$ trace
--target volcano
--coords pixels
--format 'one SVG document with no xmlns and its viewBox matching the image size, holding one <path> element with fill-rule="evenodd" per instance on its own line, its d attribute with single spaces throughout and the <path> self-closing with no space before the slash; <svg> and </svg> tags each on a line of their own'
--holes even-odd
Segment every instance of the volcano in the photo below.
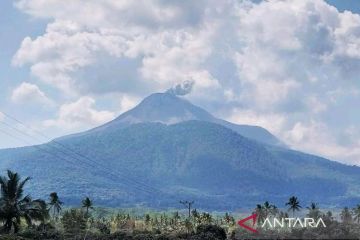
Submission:
<svg viewBox="0 0 360 240">
<path fill-rule="evenodd" d="M 57 192 L 67 204 L 77 204 L 85 196 L 92 198 L 96 204 L 107 206 L 142 206 L 160 208 L 177 207 L 179 200 L 186 199 L 195 200 L 198 208 L 217 210 L 229 210 L 244 207 L 252 207 L 257 203 L 267 201 L 282 205 L 290 196 L 295 195 L 305 202 L 315 201 L 330 207 L 354 204 L 360 200 L 360 167 L 349 166 L 323 158 L 289 149 L 266 129 L 256 126 L 238 125 L 216 118 L 205 110 L 172 93 L 155 93 L 146 98 L 134 108 L 122 114 L 111 122 L 87 131 L 62 137 L 41 145 L 0 150 L 0 170 L 12 169 L 24 176 L 31 176 L 33 179 L 29 185 L 33 196 L 46 198 L 50 192 Z"/>
</svg>

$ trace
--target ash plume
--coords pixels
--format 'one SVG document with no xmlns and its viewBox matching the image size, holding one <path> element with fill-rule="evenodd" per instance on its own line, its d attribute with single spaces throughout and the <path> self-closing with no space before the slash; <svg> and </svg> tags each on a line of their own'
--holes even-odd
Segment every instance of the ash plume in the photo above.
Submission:
<svg viewBox="0 0 360 240">
<path fill-rule="evenodd" d="M 183 82 L 182 82 L 167 90 L 167 92 L 178 96 L 183 96 L 188 94 L 191 93 L 194 83 L 194 81 L 188 80 Z"/>
</svg>

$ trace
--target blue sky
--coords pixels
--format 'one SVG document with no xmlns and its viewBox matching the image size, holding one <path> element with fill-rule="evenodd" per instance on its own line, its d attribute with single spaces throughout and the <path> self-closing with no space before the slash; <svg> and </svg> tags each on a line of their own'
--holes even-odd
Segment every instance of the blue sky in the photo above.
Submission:
<svg viewBox="0 0 360 240">
<path fill-rule="evenodd" d="M 144 97 L 154 92 L 163 91 L 185 81 L 194 82 L 193 91 L 184 97 L 205 108 L 217 116 L 236 123 L 258 125 L 266 128 L 293 148 L 327 157 L 350 164 L 360 164 L 360 115 L 358 109 L 360 97 L 360 4 L 357 0 L 299 1 L 195 1 L 142 1 L 136 4 L 131 1 L 63 1 L 20 0 L 0 2 L 0 85 L 1 89 L 0 112 L 9 114 L 30 127 L 26 127 L 0 114 L 0 148 L 21 146 L 47 140 L 41 136 L 37 139 L 27 137 L 11 130 L 10 126 L 21 128 L 32 135 L 36 129 L 51 138 L 88 129 L 108 121 L 137 104 Z M 5 132 L 27 141 L 11 139 Z"/>
<path fill-rule="evenodd" d="M 356 0 L 327 0 L 326 2 L 336 7 L 339 11 L 343 11 L 347 10 L 352 12 L 355 13 L 360 13 L 360 3 Z"/>
</svg>

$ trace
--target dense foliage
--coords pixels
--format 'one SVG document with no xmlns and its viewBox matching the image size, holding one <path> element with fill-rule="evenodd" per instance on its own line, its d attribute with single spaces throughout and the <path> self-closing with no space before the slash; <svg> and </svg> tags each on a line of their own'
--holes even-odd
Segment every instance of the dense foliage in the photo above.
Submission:
<svg viewBox="0 0 360 240">
<path fill-rule="evenodd" d="M 37 220 L 42 222 L 46 219 L 47 215 L 46 204 L 43 200 L 38 199 L 33 201 L 29 195 L 23 196 L 23 189 L 25 185 L 30 178 L 26 178 L 22 182 L 18 174 L 11 171 L 7 171 L 7 177 L 1 177 L 0 180 L 1 191 L 0 204 L 0 221 L 3 221 L 2 232 L 8 233 L 12 231 L 17 234 L 22 220 L 25 220 L 28 226 L 32 225 L 33 220 Z"/>
<path fill-rule="evenodd" d="M 358 239 L 360 235 L 359 204 L 351 208 L 345 207 L 336 216 L 331 211 L 323 212 L 316 203 L 311 203 L 306 209 L 307 213 L 304 217 L 322 218 L 326 224 L 326 227 L 308 228 L 258 228 L 267 217 L 289 217 L 288 212 L 295 215 L 301 207 L 300 201 L 297 197 L 293 196 L 280 208 L 267 201 L 262 204 L 256 205 L 253 212 L 258 214 L 257 226 L 259 233 L 253 233 L 237 226 L 237 219 L 245 216 L 235 216 L 229 213 L 214 213 L 202 212 L 192 208 L 189 217 L 187 209 L 180 211 L 168 211 L 164 212 L 150 211 L 137 212 L 133 209 L 127 210 L 97 208 L 93 206 L 93 202 L 89 197 L 85 197 L 80 203 L 79 208 L 61 208 L 62 203 L 61 198 L 57 193 L 51 192 L 48 204 L 42 200 L 32 200 L 28 195 L 23 197 L 24 187 L 29 178 L 22 180 L 17 173 L 8 171 L 7 177 L 0 177 L 1 190 L 0 203 L 0 240 L 21 239 L 105 239 L 129 239 L 189 239 L 197 240 L 204 239 L 211 240 L 240 239 L 277 239 L 281 238 L 312 239 Z M 59 206 L 55 212 L 55 216 L 49 218 L 49 212 L 54 213 L 54 205 Z"/>
</svg>

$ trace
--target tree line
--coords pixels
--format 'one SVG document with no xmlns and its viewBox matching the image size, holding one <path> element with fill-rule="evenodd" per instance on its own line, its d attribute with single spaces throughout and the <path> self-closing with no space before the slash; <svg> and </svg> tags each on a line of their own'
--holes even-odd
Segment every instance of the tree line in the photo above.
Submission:
<svg viewBox="0 0 360 240">
<path fill-rule="evenodd" d="M 321 217 L 326 223 L 326 228 L 308 229 L 262 229 L 260 233 L 256 235 L 238 227 L 237 220 L 242 216 L 235 216 L 229 213 L 219 214 L 213 214 L 206 212 L 202 212 L 193 207 L 196 203 L 192 201 L 179 201 L 186 209 L 187 214 L 182 214 L 178 211 L 161 213 L 151 212 L 139 215 L 122 212 L 115 214 L 105 215 L 95 209 L 93 201 L 88 197 L 84 197 L 80 204 L 79 208 L 63 209 L 64 203 L 55 191 L 50 193 L 47 201 L 40 199 L 32 199 L 30 195 L 25 194 L 24 189 L 30 178 L 21 179 L 19 174 L 8 170 L 6 176 L 0 177 L 1 194 L 0 199 L 0 240 L 2 235 L 20 236 L 24 239 L 73 239 L 75 235 L 80 239 L 216 239 L 287 238 L 350 238 L 360 236 L 360 203 L 353 208 L 344 207 L 339 215 L 341 221 L 337 221 L 331 211 L 322 212 L 317 203 L 312 203 L 304 208 L 297 197 L 293 196 L 284 204 L 285 210 L 267 201 L 261 204 L 257 204 L 253 211 L 258 216 L 258 223 L 262 223 L 267 217 L 280 217 L 284 218 L 295 217 L 297 213 L 303 209 L 307 211 L 306 217 L 317 219 Z"/>
</svg>

